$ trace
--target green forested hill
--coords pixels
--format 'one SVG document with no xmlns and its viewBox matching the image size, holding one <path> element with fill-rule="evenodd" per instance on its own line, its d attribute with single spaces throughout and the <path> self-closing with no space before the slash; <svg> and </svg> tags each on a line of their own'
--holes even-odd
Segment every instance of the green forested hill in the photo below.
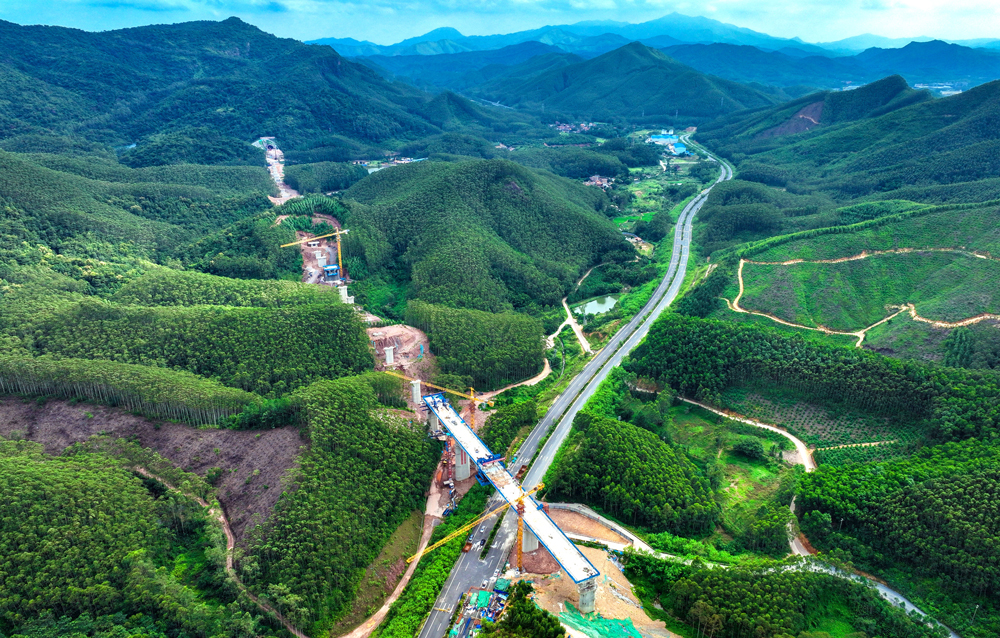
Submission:
<svg viewBox="0 0 1000 638">
<path fill-rule="evenodd" d="M 347 269 L 361 282 L 353 292 L 390 311 L 402 300 L 397 295 L 385 296 L 390 285 L 407 287 L 412 296 L 433 303 L 492 311 L 556 304 L 588 266 L 607 259 L 628 259 L 633 252 L 607 217 L 600 212 L 610 204 L 602 191 L 501 160 L 480 160 L 455 163 L 418 163 L 382 170 L 345 191 L 344 200 L 353 200 L 346 224 L 352 228 L 345 243 Z"/>
<path fill-rule="evenodd" d="M 476 310 L 450 308 L 414 300 L 408 304 L 405 318 L 408 323 L 428 333 L 431 349 L 436 355 L 442 373 L 457 376 L 460 380 L 452 385 L 467 387 L 473 384 L 481 389 L 493 389 L 534 375 L 541 369 L 544 352 L 541 321 L 518 313 L 490 313 Z"/>
<path fill-rule="evenodd" d="M 562 452 L 562 456 L 549 472 L 547 486 L 553 497 L 594 504 L 620 520 L 659 532 L 697 534 L 709 531 L 719 515 L 708 481 L 691 460 L 678 450 L 663 443 L 657 435 L 632 424 L 604 416 L 581 413 L 573 422 L 574 431 L 579 433 L 578 444 Z"/>
<path fill-rule="evenodd" d="M 241 145 L 261 135 L 274 135 L 294 146 L 334 136 L 377 142 L 392 138 L 416 137 L 441 131 L 438 127 L 452 123 L 427 107 L 429 97 L 417 90 L 388 82 L 367 67 L 347 61 L 329 47 L 309 46 L 294 40 L 274 37 L 233 17 L 221 22 L 198 22 L 148 26 L 96 33 L 56 27 L 24 26 L 0 21 L 0 38 L 6 43 L 0 73 L 6 101 L 0 111 L 0 129 L 7 138 L 36 134 L 72 136 L 110 145 L 139 144 L 129 155 L 134 166 L 164 163 L 152 147 L 168 144 L 164 149 L 174 153 L 169 135 L 190 137 L 192 126 L 207 129 L 215 136 L 214 153 L 201 153 L 201 160 L 219 163 L 245 162 Z M 471 104 L 472 120 L 491 118 Z"/>
<path fill-rule="evenodd" d="M 1000 112 L 1000 82 L 992 82 L 951 97 L 929 100 L 927 95 L 905 89 L 905 81 L 895 76 L 851 92 L 812 95 L 770 111 L 732 119 L 698 133 L 700 138 L 739 164 L 749 162 L 779 168 L 789 176 L 788 187 L 796 192 L 823 191 L 842 201 L 862 197 L 945 201 L 982 201 L 997 197 L 997 186 L 989 179 L 997 176 L 1000 138 L 995 122 Z M 805 126 L 802 110 L 811 104 L 815 106 L 807 115 L 819 121 L 819 126 Z"/>
<path fill-rule="evenodd" d="M 994 439 L 1000 427 L 1000 375 L 992 371 L 974 371 L 931 366 L 894 360 L 862 349 L 833 347 L 809 342 L 800 335 L 791 335 L 757 325 L 705 320 L 669 314 L 658 320 L 647 337 L 633 352 L 624 368 L 630 372 L 655 380 L 688 396 L 716 402 L 727 388 L 739 386 L 786 393 L 798 399 L 831 406 L 840 411 L 851 409 L 882 418 L 898 419 L 904 428 L 928 440 L 949 441 L 973 437 Z"/>
<path fill-rule="evenodd" d="M 195 239 L 199 234 L 224 226 L 271 207 L 265 196 L 274 188 L 262 168 L 239 166 L 168 166 L 132 169 L 104 159 L 85 159 L 53 154 L 23 154 L 0 151 L 0 200 L 4 209 L 2 234 L 9 238 L 2 249 L 22 254 L 40 243 L 67 256 L 97 258 L 110 261 L 131 257 L 147 257 L 169 254 L 185 242 Z"/>
<path fill-rule="evenodd" d="M 796 138 L 790 136 L 843 121 L 851 121 L 882 114 L 910 103 L 931 100 L 929 92 L 910 90 L 904 78 L 897 76 L 890 76 L 848 92 L 824 91 L 809 94 L 783 104 L 724 117 L 700 127 L 699 138 L 712 144 L 712 148 L 725 149 L 729 152 L 737 152 L 739 147 L 767 149 L 787 144 Z"/>
<path fill-rule="evenodd" d="M 776 103 L 776 99 L 746 85 L 703 74 L 670 58 L 656 50 L 635 42 L 593 59 L 546 71 L 517 83 L 508 80 L 507 85 L 488 96 L 507 105 L 537 107 L 574 116 L 606 120 L 626 118 L 631 121 L 655 120 L 660 121 L 676 113 L 686 117 L 685 121 L 702 120 L 744 109 L 764 107 Z"/>
<path fill-rule="evenodd" d="M 192 637 L 274 635 L 263 622 L 257 606 L 237 602 L 235 585 L 225 575 L 225 538 L 221 528 L 197 502 L 153 479 L 145 480 L 123 466 L 122 461 L 80 448 L 57 458 L 43 454 L 41 443 L 0 440 L 0 543 L 6 562 L 0 573 L 0 632 L 16 636 L 147 636 L 151 638 L 184 635 Z M 179 472 L 195 491 L 204 492 L 199 476 Z"/>
<path fill-rule="evenodd" d="M 332 378 L 363 372 L 371 367 L 368 341 L 352 308 L 339 302 L 283 308 L 234 308 L 219 306 L 194 306 L 179 308 L 154 308 L 113 305 L 89 301 L 64 308 L 59 314 L 37 325 L 33 348 L 39 354 L 54 354 L 75 358 L 108 360 L 186 370 L 237 387 L 263 394 L 280 394 L 320 378 Z M 310 342 L 310 348 L 299 347 L 303 342 Z"/>
<path fill-rule="evenodd" d="M 869 464 L 856 463 L 837 468 L 825 465 L 804 478 L 798 499 L 803 530 L 820 551 L 846 552 L 865 570 L 877 570 L 909 585 L 912 592 L 933 600 L 941 621 L 974 638 L 993 636 L 1000 630 L 996 596 L 1000 575 L 998 568 L 996 495 L 1000 486 L 1000 464 L 996 445 L 973 440 L 926 448 L 908 458 Z M 979 606 L 978 621 L 972 622 L 965 610 Z"/>
<path fill-rule="evenodd" d="M 298 391 L 293 398 L 302 404 L 302 419 L 311 443 L 292 477 L 294 488 L 283 493 L 270 520 L 253 529 L 249 552 L 241 561 L 240 568 L 249 586 L 260 594 L 290 593 L 287 614 L 312 635 L 322 635 L 330 622 L 346 612 L 365 569 L 401 521 L 414 509 L 420 508 L 436 459 L 422 426 L 415 426 L 379 408 L 374 390 L 364 376 L 315 383 Z"/>
<path fill-rule="evenodd" d="M 297 282 L 273 280 L 239 280 L 188 271 L 178 271 L 162 268 L 152 270 L 127 284 L 114 295 L 113 299 L 118 303 L 141 306 L 178 306 L 217 305 L 247 307 L 274 307 L 340 303 L 338 291 L 330 287 L 311 285 Z"/>
</svg>

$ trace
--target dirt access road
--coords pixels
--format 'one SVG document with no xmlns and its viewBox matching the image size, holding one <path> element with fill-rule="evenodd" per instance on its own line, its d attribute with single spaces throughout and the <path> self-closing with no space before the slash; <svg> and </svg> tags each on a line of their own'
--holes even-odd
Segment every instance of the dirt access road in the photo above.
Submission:
<svg viewBox="0 0 1000 638">
<path fill-rule="evenodd" d="M 293 625 L 281 614 L 269 604 L 261 600 L 247 589 L 235 571 L 233 557 L 235 545 L 235 538 L 229 523 L 221 507 L 217 505 L 211 505 L 203 499 L 193 494 L 181 492 L 183 494 L 209 510 L 208 515 L 219 522 L 227 539 L 225 569 L 229 577 L 233 579 L 239 589 L 244 593 L 266 614 L 272 614 L 287 630 L 298 638 L 310 638 Z M 178 490 L 174 486 L 142 467 L 136 467 L 132 469 L 140 475 L 153 479 L 161 483 L 170 490 Z"/>
<path fill-rule="evenodd" d="M 275 205 L 280 205 L 295 197 L 300 197 L 299 193 L 287 185 L 284 181 L 284 158 L 283 153 L 278 147 L 274 137 L 263 137 L 253 144 L 265 150 L 268 170 L 272 178 L 275 182 L 279 190 L 279 197 L 269 197 L 269 200 Z"/>
</svg>

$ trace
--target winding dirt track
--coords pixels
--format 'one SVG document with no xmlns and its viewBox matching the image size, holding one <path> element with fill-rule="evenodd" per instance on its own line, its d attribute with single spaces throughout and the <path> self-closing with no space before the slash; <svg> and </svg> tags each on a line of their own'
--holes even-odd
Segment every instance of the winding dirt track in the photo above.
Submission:
<svg viewBox="0 0 1000 638">
<path fill-rule="evenodd" d="M 399 597 L 407 585 L 419 563 L 419 558 L 411 563 L 391 594 L 378 611 L 349 633 L 343 634 L 341 638 L 367 638 L 383 621 L 391 606 Z M 419 556 L 427 546 L 434 529 L 436 517 L 425 515 L 422 533 L 416 554 Z"/>
<path fill-rule="evenodd" d="M 233 563 L 233 556 L 235 545 L 235 537 L 220 505 L 211 505 L 203 499 L 194 494 L 181 492 L 185 496 L 195 501 L 200 505 L 209 510 L 209 516 L 216 518 L 220 523 L 227 540 L 225 571 L 237 585 L 241 592 L 245 593 L 265 614 L 270 614 L 277 618 L 286 629 L 298 638 L 310 638 L 291 624 L 282 614 L 265 602 L 263 602 L 256 596 L 248 590 L 236 574 Z M 153 474 L 143 467 L 132 467 L 134 471 L 141 475 L 158 481 L 171 490 L 178 489 L 160 477 Z"/>
<path fill-rule="evenodd" d="M 860 347 L 869 331 L 904 312 L 908 312 L 912 320 L 928 324 L 938 328 L 956 328 L 975 324 L 987 320 L 1000 321 L 1000 315 L 988 313 L 981 313 L 972 317 L 954 322 L 939 321 L 920 316 L 912 303 L 885 306 L 896 311 L 876 323 L 857 331 L 844 331 L 834 330 L 821 325 L 811 327 L 784 320 L 771 313 L 751 310 L 740 306 L 740 301 L 745 292 L 743 274 L 744 264 L 765 265 L 828 264 L 855 261 L 883 255 L 928 252 L 941 252 L 954 253 L 994 261 L 1000 261 L 988 253 L 981 253 L 962 249 L 942 248 L 901 248 L 881 251 L 863 251 L 857 255 L 823 260 L 810 260 L 796 259 L 778 262 L 758 261 L 741 259 L 737 273 L 739 288 L 736 298 L 732 300 L 722 297 L 731 311 L 764 317 L 780 324 L 799 329 L 815 331 L 833 335 L 851 336 L 858 338 L 855 347 Z"/>
<path fill-rule="evenodd" d="M 546 338 L 546 349 L 551 349 L 554 345 L 555 339 L 566 325 L 570 325 L 581 347 L 585 353 L 591 354 L 592 350 L 589 343 L 583 334 L 582 329 L 576 321 L 567 303 L 567 297 L 563 297 L 562 302 L 567 317 L 565 321 L 556 328 L 553 334 Z M 597 266 L 593 266 L 580 279 L 574 288 L 575 291 L 582 283 Z"/>
<path fill-rule="evenodd" d="M 961 254 L 977 258 L 995 261 L 1000 261 L 988 253 L 983 253 L 957 248 L 900 248 L 874 251 L 864 250 L 856 255 L 822 260 L 813 260 L 795 259 L 777 262 L 745 260 L 749 263 L 760 265 L 791 265 L 803 263 L 819 263 L 824 264 L 841 263 L 860 260 L 876 256 L 895 254 L 903 254 L 929 252 L 941 252 Z"/>
</svg>

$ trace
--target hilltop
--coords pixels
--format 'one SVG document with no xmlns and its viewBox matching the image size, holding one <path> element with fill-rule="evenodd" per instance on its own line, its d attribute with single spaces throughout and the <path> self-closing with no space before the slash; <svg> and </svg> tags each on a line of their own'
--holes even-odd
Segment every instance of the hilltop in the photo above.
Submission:
<svg viewBox="0 0 1000 638">
<path fill-rule="evenodd" d="M 757 46 L 767 50 L 775 50 L 793 47 L 813 55 L 828 53 L 825 49 L 804 42 L 797 38 L 789 39 L 777 37 L 700 16 L 686 16 L 675 12 L 640 24 L 607 20 L 578 22 L 574 24 L 549 26 L 514 33 L 483 36 L 467 36 L 452 28 L 437 28 L 423 35 L 407 39 L 393 45 L 382 45 L 350 38 L 325 38 L 308 41 L 309 44 L 333 46 L 344 56 L 381 55 L 426 55 L 498 49 L 515 44 L 533 41 L 557 46 L 566 51 L 583 55 L 586 49 L 604 40 L 617 43 L 599 53 L 620 47 L 629 41 L 640 41 L 651 46 L 663 47 L 681 43 L 723 42 L 733 44 Z"/>
<path fill-rule="evenodd" d="M 739 110 L 769 106 L 777 102 L 775 98 L 750 87 L 701 73 L 668 57 L 663 53 L 639 43 L 632 43 L 593 59 L 546 71 L 519 81 L 513 78 L 509 86 L 484 94 L 487 98 L 497 100 L 506 105 L 530 108 L 543 108 L 577 117 L 601 119 L 629 118 L 635 121 L 678 115 L 688 119 L 705 119 Z"/>
<path fill-rule="evenodd" d="M 815 94 L 773 109 L 730 119 L 705 131 L 704 139 L 737 162 L 750 162 L 787 176 L 787 181 L 797 183 L 796 191 L 825 191 L 841 201 L 862 196 L 932 202 L 961 201 L 984 201 L 998 196 L 994 181 L 1000 136 L 991 124 L 1000 108 L 1000 82 L 992 82 L 951 97 L 934 100 L 925 92 L 912 91 L 898 75 L 850 92 Z"/>
<path fill-rule="evenodd" d="M 722 43 L 677 45 L 661 49 L 668 55 L 703 72 L 714 74 L 737 82 L 754 82 L 781 87 L 801 85 L 823 88 L 845 88 L 897 74 L 903 76 L 912 85 L 922 83 L 945 83 L 953 88 L 973 86 L 1000 78 L 1000 52 L 946 43 L 939 41 L 913 42 L 899 48 L 870 48 L 855 55 L 833 57 L 818 55 L 800 56 L 787 51 L 768 51 L 755 47 Z"/>
<path fill-rule="evenodd" d="M 366 275 L 352 290 L 366 301 L 382 300 L 388 311 L 408 297 L 436 303 L 495 312 L 538 305 L 556 305 L 587 267 L 611 257 L 630 258 L 632 251 L 610 220 L 601 212 L 610 205 L 603 192 L 554 175 L 537 172 L 505 160 L 479 160 L 454 163 L 427 162 L 401 166 L 376 173 L 344 192 L 344 199 L 352 204 L 345 222 L 353 228 L 345 245 L 349 272 Z"/>
<path fill-rule="evenodd" d="M 14 143 L 9 139 L 31 135 L 58 136 L 111 146 L 128 145 L 159 133 L 172 133 L 191 127 L 202 127 L 233 139 L 222 141 L 224 146 L 249 142 L 263 134 L 278 136 L 289 147 L 340 137 L 371 145 L 392 138 L 412 138 L 439 132 L 447 124 L 426 111 L 432 97 L 405 85 L 390 83 L 367 67 L 346 60 L 330 48 L 309 46 L 294 40 L 275 37 L 232 17 L 220 22 L 197 22 L 149 26 L 96 33 L 58 27 L 23 26 L 0 21 L 6 56 L 0 64 L 0 76 L 8 106 L 0 113 L 5 147 Z M 491 127 L 493 118 L 480 112 L 481 123 Z"/>
</svg>

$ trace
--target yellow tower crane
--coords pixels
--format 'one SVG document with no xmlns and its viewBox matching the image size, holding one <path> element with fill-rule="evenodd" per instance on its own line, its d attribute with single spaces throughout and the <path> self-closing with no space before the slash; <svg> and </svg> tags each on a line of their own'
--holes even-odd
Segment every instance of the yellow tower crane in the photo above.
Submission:
<svg viewBox="0 0 1000 638">
<path fill-rule="evenodd" d="M 386 370 L 385 373 L 395 377 L 410 381 L 420 381 L 423 385 L 450 393 L 463 398 L 470 400 L 470 424 L 473 430 L 475 430 L 475 419 L 476 405 L 483 403 L 492 406 L 494 402 L 491 400 L 481 399 L 475 396 L 474 388 L 470 387 L 467 394 L 462 392 L 436 385 L 416 378 L 410 377 L 394 371 Z"/>
<path fill-rule="evenodd" d="M 510 503 L 505 504 L 489 512 L 458 529 L 437 542 L 429 546 L 422 551 L 407 559 L 408 563 L 418 560 L 424 555 L 451 541 L 490 518 L 505 511 L 510 507 Z M 544 488 L 544 483 L 540 483 L 531 490 L 525 493 L 517 502 L 517 508 L 519 519 L 519 523 L 517 539 L 517 568 L 521 570 L 521 542 L 523 531 L 523 514 L 524 510 L 523 499 Z"/>
<path fill-rule="evenodd" d="M 350 229 L 340 229 L 334 232 L 318 236 L 312 237 L 281 245 L 280 247 L 287 247 L 299 245 L 304 243 L 329 237 L 336 236 L 337 245 L 338 271 L 340 277 L 343 278 L 342 253 L 340 236 L 348 233 Z"/>
</svg>

